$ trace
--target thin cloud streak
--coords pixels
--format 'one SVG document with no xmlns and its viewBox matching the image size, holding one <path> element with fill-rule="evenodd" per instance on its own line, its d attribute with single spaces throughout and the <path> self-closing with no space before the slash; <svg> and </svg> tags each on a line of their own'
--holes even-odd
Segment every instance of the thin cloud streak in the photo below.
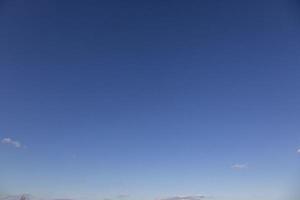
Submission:
<svg viewBox="0 0 300 200">
<path fill-rule="evenodd" d="M 235 164 L 230 167 L 235 170 L 240 170 L 247 169 L 248 168 L 248 164 Z"/>
<path fill-rule="evenodd" d="M 2 144 L 6 145 L 10 145 L 16 148 L 21 148 L 22 146 L 22 144 L 18 141 L 14 140 L 10 138 L 3 138 L 1 141 Z"/>
<path fill-rule="evenodd" d="M 206 198 L 206 196 L 202 195 L 196 195 L 194 196 L 175 196 L 166 198 L 158 199 L 159 200 L 202 200 Z"/>
</svg>

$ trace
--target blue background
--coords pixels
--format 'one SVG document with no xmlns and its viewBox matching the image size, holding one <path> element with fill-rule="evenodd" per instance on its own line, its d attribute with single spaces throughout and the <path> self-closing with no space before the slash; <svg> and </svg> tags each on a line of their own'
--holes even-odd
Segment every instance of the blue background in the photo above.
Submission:
<svg viewBox="0 0 300 200">
<path fill-rule="evenodd" d="M 153 199 L 164 196 L 204 194 L 220 198 L 239 199 L 279 199 L 294 191 L 300 161 L 296 151 L 300 146 L 300 44 L 300 3 L 296 1 L 232 1 L 203 0 L 179 1 L 45 1 L 22 0 L 2 1 L 0 8 L 0 138 L 10 137 L 21 142 L 24 148 L 17 149 L 7 145 L 0 145 L 0 192 L 13 194 L 30 193 L 46 197 L 58 196 L 84 198 L 104 198 L 128 193 L 132 199 Z M 249 168 L 237 171 L 230 168 L 235 164 L 247 164 Z"/>
</svg>

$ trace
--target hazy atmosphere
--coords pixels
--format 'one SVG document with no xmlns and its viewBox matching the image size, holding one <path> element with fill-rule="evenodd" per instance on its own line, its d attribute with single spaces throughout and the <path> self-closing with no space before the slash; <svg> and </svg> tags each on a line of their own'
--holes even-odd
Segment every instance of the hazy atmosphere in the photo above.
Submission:
<svg viewBox="0 0 300 200">
<path fill-rule="evenodd" d="M 93 0 L 0 0 L 0 200 L 299 200 L 300 150 L 300 1 L 294 0 L 190 0 L 186 1 L 172 0 L 149 1 Z"/>
</svg>

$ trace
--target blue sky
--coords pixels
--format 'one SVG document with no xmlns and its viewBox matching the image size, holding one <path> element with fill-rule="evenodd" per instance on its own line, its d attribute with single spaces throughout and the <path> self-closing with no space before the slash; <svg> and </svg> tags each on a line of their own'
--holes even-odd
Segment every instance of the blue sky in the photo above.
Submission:
<svg viewBox="0 0 300 200">
<path fill-rule="evenodd" d="M 300 147 L 300 67 L 300 13 L 300 4 L 297 0 L 253 1 L 192 1 L 38 1 L 0 1 L 0 158 L 0 195 L 27 193 L 45 198 L 62 197 L 85 199 L 135 199 L 198 200 L 202 194 L 206 198 L 240 200 L 256 199 L 275 200 L 295 195 L 299 174 L 300 154 L 296 152 Z M 192 198 L 174 198 L 187 195 Z"/>
</svg>

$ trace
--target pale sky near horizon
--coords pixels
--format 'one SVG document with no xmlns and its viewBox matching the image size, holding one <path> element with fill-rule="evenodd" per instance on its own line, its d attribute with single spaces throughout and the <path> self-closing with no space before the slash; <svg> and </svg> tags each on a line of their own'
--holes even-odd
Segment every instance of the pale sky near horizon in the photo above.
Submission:
<svg viewBox="0 0 300 200">
<path fill-rule="evenodd" d="M 296 200 L 299 176 L 300 156 L 300 2 L 296 0 L 252 1 L 231 0 L 149 1 L 113 1 L 0 0 L 0 195 L 15 195 L 25 193 L 44 198 L 58 198 L 144 200 L 197 200 L 201 199 L 252 200 Z"/>
</svg>

